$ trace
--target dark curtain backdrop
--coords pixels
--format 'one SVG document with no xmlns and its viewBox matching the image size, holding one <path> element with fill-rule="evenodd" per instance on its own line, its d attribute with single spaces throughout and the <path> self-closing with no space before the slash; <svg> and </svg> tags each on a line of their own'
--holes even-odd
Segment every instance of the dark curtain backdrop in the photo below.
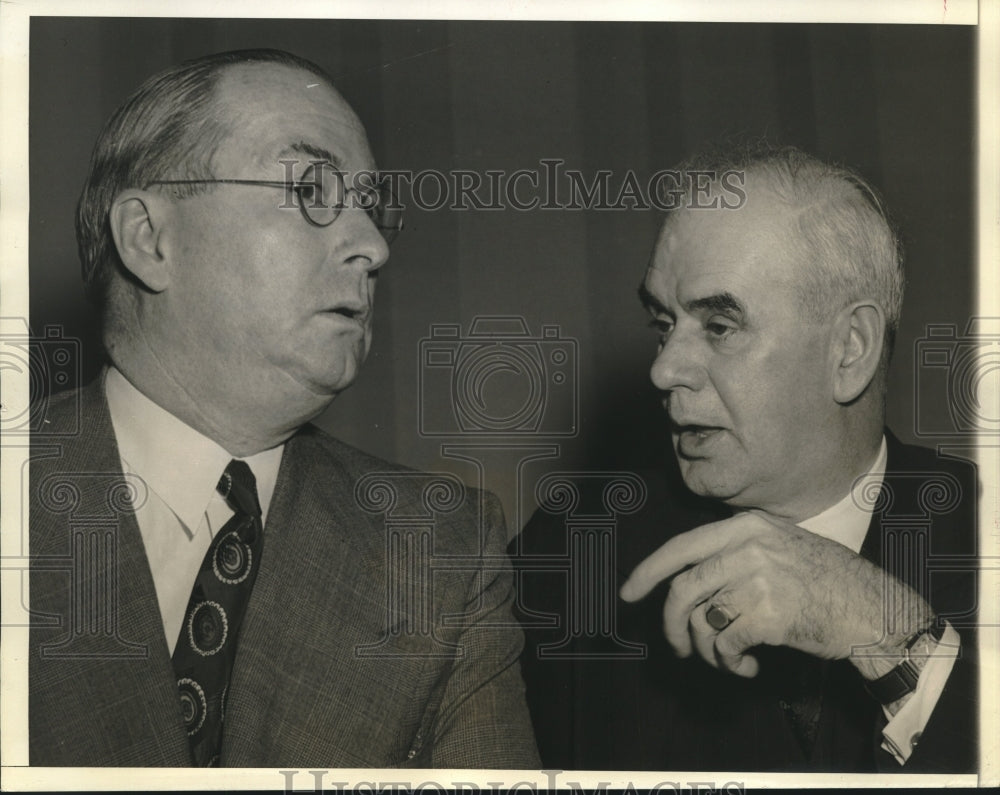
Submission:
<svg viewBox="0 0 1000 795">
<path fill-rule="evenodd" d="M 30 45 L 30 322 L 35 334 L 53 323 L 82 340 L 84 375 L 95 374 L 100 361 L 95 326 L 81 294 L 72 215 L 93 143 L 104 119 L 147 75 L 176 61 L 214 51 L 265 46 L 291 50 L 325 67 L 366 124 L 380 167 L 415 170 L 538 170 L 541 158 L 558 158 L 589 176 L 606 168 L 616 189 L 630 170 L 643 181 L 708 141 L 731 135 L 765 136 L 856 167 L 881 188 L 902 230 L 908 253 L 908 295 L 891 376 L 889 423 L 904 440 L 914 439 L 915 345 L 929 322 L 965 325 L 974 302 L 973 219 L 974 28 L 968 27 L 729 24 L 33 18 Z M 360 379 L 318 420 L 326 430 L 378 455 L 424 469 L 454 471 L 471 482 L 484 481 L 503 497 L 512 531 L 533 509 L 533 481 L 546 470 L 630 470 L 658 465 L 667 458 L 668 436 L 647 372 L 656 344 L 635 295 L 660 219 L 655 210 L 430 211 L 412 207 L 379 284 L 374 348 Z M 544 325 L 558 326 L 559 339 L 575 339 L 579 377 L 577 434 L 563 437 L 435 438 L 421 436 L 421 408 L 437 412 L 452 400 L 442 379 L 427 381 L 420 396 L 420 342 L 435 324 L 459 324 L 464 332 L 478 315 L 519 315 L 536 336 Z M 564 430 L 573 413 L 567 390 L 549 389 L 543 430 Z M 487 384 L 498 406 L 525 400 L 523 379 L 503 372 Z M 920 395 L 923 405 L 947 411 L 941 389 Z M 442 451 L 442 444 L 476 445 L 485 440 L 501 447 Z M 566 343 L 540 342 L 545 354 Z"/>
</svg>

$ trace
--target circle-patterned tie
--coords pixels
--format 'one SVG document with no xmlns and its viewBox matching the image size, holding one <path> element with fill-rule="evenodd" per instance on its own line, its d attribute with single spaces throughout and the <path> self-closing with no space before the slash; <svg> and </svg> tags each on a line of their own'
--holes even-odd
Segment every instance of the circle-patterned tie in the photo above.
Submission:
<svg viewBox="0 0 1000 795">
<path fill-rule="evenodd" d="M 172 660 L 176 675 L 182 713 L 196 766 L 216 766 L 219 760 L 225 705 L 239 631 L 259 565 L 263 540 L 261 513 L 253 474 L 245 462 L 232 460 L 216 487 L 235 513 L 214 539 L 203 560 L 191 594 Z"/>
</svg>

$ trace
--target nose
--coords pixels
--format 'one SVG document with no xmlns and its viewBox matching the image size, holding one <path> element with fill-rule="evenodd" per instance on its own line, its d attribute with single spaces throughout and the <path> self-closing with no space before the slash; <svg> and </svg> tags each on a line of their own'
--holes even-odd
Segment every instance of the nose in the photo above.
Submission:
<svg viewBox="0 0 1000 795">
<path fill-rule="evenodd" d="M 700 389 L 704 382 L 704 369 L 697 357 L 696 343 L 690 339 L 685 339 L 676 327 L 666 341 L 662 343 L 651 366 L 650 376 L 653 383 L 661 392 L 685 388 L 694 391 Z"/>
<path fill-rule="evenodd" d="M 363 208 L 346 207 L 331 227 L 335 229 L 339 226 L 340 241 L 346 262 L 359 265 L 367 272 L 374 272 L 383 266 L 389 258 L 389 245 L 372 219 Z"/>
</svg>

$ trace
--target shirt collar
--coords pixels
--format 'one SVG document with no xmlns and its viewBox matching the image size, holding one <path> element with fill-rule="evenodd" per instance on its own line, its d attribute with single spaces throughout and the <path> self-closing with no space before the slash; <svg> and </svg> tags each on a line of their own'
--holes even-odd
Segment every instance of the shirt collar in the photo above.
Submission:
<svg viewBox="0 0 1000 795">
<path fill-rule="evenodd" d="M 874 503 L 871 495 L 876 492 L 884 477 L 887 458 L 887 442 L 883 435 L 878 455 L 868 471 L 853 482 L 851 490 L 842 500 L 818 514 L 797 524 L 802 528 L 821 536 L 838 542 L 856 552 L 860 552 L 871 520 Z"/>
<path fill-rule="evenodd" d="M 215 442 L 189 426 L 140 392 L 115 367 L 109 367 L 104 386 L 121 459 L 170 507 L 191 536 L 195 533 L 214 494 L 219 479 L 233 456 Z M 274 489 L 283 449 L 281 445 L 244 459 L 255 475 L 260 504 L 265 519 Z"/>
</svg>

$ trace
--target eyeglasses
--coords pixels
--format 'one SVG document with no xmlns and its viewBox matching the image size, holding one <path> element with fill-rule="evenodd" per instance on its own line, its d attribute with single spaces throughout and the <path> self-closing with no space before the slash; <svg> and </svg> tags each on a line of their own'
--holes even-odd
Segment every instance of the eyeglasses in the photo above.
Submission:
<svg viewBox="0 0 1000 795">
<path fill-rule="evenodd" d="M 357 176 L 363 184 L 349 188 L 345 184 L 344 175 L 329 163 L 313 163 L 303 173 L 300 179 L 292 182 L 278 181 L 231 179 L 156 180 L 146 183 L 144 189 L 157 185 L 231 184 L 273 187 L 293 191 L 297 205 L 306 221 L 316 227 L 328 227 L 338 218 L 342 210 L 351 207 L 364 210 L 387 242 L 391 242 L 403 228 L 402 206 L 390 189 L 390 179 L 386 176 L 380 177 L 377 172 L 359 172 Z M 283 204 L 282 209 L 291 206 Z"/>
</svg>

